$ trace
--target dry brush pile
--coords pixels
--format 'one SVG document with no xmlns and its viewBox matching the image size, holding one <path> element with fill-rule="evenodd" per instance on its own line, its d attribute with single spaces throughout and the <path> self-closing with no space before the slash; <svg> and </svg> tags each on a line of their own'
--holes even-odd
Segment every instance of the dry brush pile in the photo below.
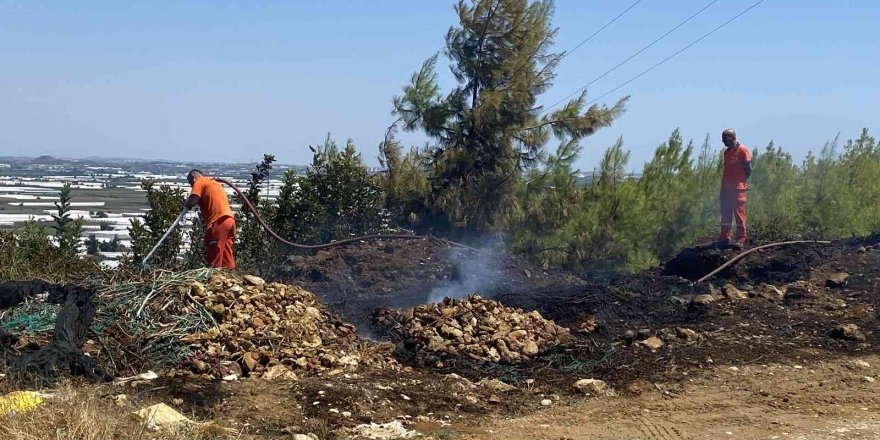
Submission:
<svg viewBox="0 0 880 440">
<path fill-rule="evenodd" d="M 376 312 L 376 320 L 407 347 L 418 353 L 431 353 L 445 357 L 466 357 L 480 361 L 518 363 L 543 353 L 554 347 L 565 344 L 571 339 L 569 330 L 543 318 L 538 311 L 526 312 L 520 309 L 503 306 L 496 301 L 474 295 L 465 300 L 447 299 L 438 304 L 422 305 L 408 310 L 382 309 Z"/>
</svg>

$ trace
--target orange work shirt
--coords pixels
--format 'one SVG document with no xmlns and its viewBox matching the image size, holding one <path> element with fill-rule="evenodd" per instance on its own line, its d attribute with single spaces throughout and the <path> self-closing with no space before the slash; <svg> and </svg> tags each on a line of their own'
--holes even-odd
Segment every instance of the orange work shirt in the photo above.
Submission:
<svg viewBox="0 0 880 440">
<path fill-rule="evenodd" d="M 210 225 L 219 219 L 225 216 L 233 216 L 233 212 L 230 206 L 227 195 L 220 183 L 208 177 L 204 176 L 197 178 L 192 188 L 192 195 L 200 196 L 198 202 L 201 214 L 205 225 Z"/>
<path fill-rule="evenodd" d="M 747 147 L 738 143 L 735 147 L 731 148 L 725 147 L 723 154 L 723 165 L 722 188 L 744 190 L 746 189 L 746 164 L 751 161 L 751 154 Z"/>
</svg>

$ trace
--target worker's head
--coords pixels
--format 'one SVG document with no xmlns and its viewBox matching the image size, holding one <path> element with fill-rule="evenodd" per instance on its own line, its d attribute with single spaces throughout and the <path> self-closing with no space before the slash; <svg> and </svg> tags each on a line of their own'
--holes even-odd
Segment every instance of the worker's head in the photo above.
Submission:
<svg viewBox="0 0 880 440">
<path fill-rule="evenodd" d="M 737 142 L 736 133 L 734 129 L 729 128 L 722 131 L 722 141 L 725 146 L 729 148 L 736 146 Z"/>
<path fill-rule="evenodd" d="M 204 175 L 201 170 L 196 169 L 193 169 L 188 172 L 187 176 L 187 180 L 190 185 L 193 186 L 196 180 L 200 177 L 204 176 Z"/>
</svg>

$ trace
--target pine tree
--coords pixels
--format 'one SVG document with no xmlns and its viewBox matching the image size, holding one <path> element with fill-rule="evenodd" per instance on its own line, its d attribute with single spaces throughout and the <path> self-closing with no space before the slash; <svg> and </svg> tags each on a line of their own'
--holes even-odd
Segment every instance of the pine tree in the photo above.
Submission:
<svg viewBox="0 0 880 440">
<path fill-rule="evenodd" d="M 519 0 L 473 0 L 455 5 L 460 24 L 447 32 L 445 54 L 450 60 L 452 73 L 459 84 L 444 96 L 440 94 L 435 71 L 437 56 L 429 58 L 404 89 L 402 96 L 394 98 L 394 113 L 405 130 L 421 130 L 433 140 L 426 151 L 430 191 L 426 203 L 426 216 L 433 223 L 427 227 L 444 232 L 451 231 L 485 233 L 500 232 L 515 217 L 519 207 L 514 193 L 522 171 L 539 163 L 545 156 L 545 146 L 554 136 L 562 139 L 562 145 L 579 140 L 610 124 L 623 111 L 625 98 L 610 108 L 593 104 L 588 109 L 585 92 L 556 111 L 543 112 L 536 99 L 550 88 L 561 54 L 551 52 L 556 30 L 551 28 L 552 2 Z"/>
<path fill-rule="evenodd" d="M 59 250 L 65 255 L 70 256 L 75 256 L 79 251 L 83 222 L 81 218 L 73 219 L 70 217 L 71 205 L 71 184 L 67 181 L 63 186 L 59 194 L 59 201 L 54 203 L 56 209 L 56 213 L 52 215 L 55 223 L 53 226 L 58 243 Z"/>
</svg>

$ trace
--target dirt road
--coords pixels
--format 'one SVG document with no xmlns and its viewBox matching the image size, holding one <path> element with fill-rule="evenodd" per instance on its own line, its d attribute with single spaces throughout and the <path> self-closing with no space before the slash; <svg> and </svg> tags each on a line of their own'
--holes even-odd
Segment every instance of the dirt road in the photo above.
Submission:
<svg viewBox="0 0 880 440">
<path fill-rule="evenodd" d="M 572 402 L 561 401 L 525 417 L 508 419 L 498 418 L 471 433 L 456 435 L 455 438 L 478 439 L 569 439 L 616 440 L 779 439 L 815 440 L 836 439 L 880 439 L 880 381 L 873 380 L 880 372 L 880 356 L 867 356 L 810 364 L 776 364 L 726 365 L 689 373 L 691 377 L 674 384 L 639 383 L 630 390 L 641 394 L 634 397 L 604 397 Z M 536 397 L 535 406 L 540 407 L 540 399 Z"/>
</svg>

